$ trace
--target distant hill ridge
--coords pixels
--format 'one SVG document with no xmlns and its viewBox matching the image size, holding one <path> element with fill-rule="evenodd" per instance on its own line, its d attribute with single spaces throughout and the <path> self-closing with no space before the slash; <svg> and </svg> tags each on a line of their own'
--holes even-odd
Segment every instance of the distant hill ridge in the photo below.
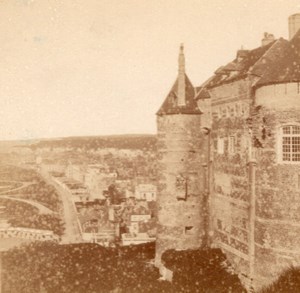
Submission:
<svg viewBox="0 0 300 293">
<path fill-rule="evenodd" d="M 76 148 L 93 149 L 106 148 L 129 149 L 145 149 L 154 150 L 156 147 L 156 135 L 146 134 L 127 134 L 123 135 L 116 135 L 94 136 L 71 137 L 59 138 L 44 139 L 30 145 L 31 148 L 64 148 L 62 147 L 71 148 Z"/>
</svg>

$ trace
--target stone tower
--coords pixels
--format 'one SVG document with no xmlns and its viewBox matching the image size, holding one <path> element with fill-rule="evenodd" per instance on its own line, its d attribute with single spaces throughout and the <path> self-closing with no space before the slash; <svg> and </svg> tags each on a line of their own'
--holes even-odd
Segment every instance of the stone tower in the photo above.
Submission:
<svg viewBox="0 0 300 293">
<path fill-rule="evenodd" d="M 162 253 L 168 249 L 190 249 L 200 247 L 203 243 L 203 239 L 205 228 L 205 218 L 204 214 L 205 198 L 204 192 L 206 165 L 206 144 L 205 135 L 201 130 L 201 110 L 199 109 L 195 100 L 195 91 L 193 86 L 185 73 L 185 61 L 183 49 L 183 45 L 180 46 L 178 76 L 176 81 L 157 114 L 158 142 L 158 196 L 157 200 L 158 208 L 158 226 L 156 245 L 156 264 L 161 270 L 163 267 L 161 260 Z"/>
</svg>

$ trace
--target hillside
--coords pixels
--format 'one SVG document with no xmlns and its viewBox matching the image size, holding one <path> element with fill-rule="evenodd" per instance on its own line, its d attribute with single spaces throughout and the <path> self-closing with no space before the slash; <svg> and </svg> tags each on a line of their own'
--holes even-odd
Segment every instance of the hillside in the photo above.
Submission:
<svg viewBox="0 0 300 293">
<path fill-rule="evenodd" d="M 30 145 L 31 148 L 72 148 L 97 149 L 105 148 L 128 149 L 137 149 L 154 150 L 156 147 L 156 135 L 148 135 L 142 134 L 140 135 L 121 135 L 99 136 L 70 137 L 54 139 L 45 139 L 38 142 Z"/>
</svg>

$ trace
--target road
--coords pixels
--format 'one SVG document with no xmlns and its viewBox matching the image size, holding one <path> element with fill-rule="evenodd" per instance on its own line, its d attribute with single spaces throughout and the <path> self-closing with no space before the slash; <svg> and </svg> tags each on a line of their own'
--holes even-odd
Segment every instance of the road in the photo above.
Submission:
<svg viewBox="0 0 300 293">
<path fill-rule="evenodd" d="M 74 205 L 71 200 L 71 193 L 64 189 L 55 182 L 49 175 L 44 172 L 40 172 L 40 174 L 47 183 L 55 187 L 55 188 L 57 192 L 61 198 L 63 206 L 63 215 L 65 223 L 65 232 L 63 236 L 61 238 L 61 243 L 63 244 L 74 243 L 78 243 L 82 242 L 82 239 L 77 220 L 77 216 L 76 211 Z"/>
</svg>

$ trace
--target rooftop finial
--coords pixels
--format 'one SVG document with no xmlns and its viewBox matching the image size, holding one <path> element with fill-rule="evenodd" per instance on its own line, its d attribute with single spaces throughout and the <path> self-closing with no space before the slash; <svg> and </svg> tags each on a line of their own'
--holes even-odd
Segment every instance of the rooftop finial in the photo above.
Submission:
<svg viewBox="0 0 300 293">
<path fill-rule="evenodd" d="M 184 50 L 184 46 L 182 42 L 180 46 L 179 58 L 178 63 L 179 61 L 179 72 L 182 72 L 180 71 L 184 72 L 185 70 L 185 63 Z"/>
<path fill-rule="evenodd" d="M 182 42 L 180 45 L 180 52 L 183 53 L 184 49 L 184 44 Z"/>
<path fill-rule="evenodd" d="M 180 48 L 178 63 L 178 105 L 180 106 L 184 106 L 185 104 L 185 62 L 184 51 L 184 47 L 183 43 L 181 43 Z"/>
</svg>

